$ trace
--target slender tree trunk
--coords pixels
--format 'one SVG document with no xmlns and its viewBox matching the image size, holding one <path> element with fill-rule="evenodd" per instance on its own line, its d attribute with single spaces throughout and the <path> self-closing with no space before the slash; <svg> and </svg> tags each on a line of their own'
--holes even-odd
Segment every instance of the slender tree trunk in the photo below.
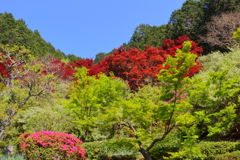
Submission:
<svg viewBox="0 0 240 160">
<path fill-rule="evenodd" d="M 4 119 L 6 120 L 3 120 L 0 126 L 0 141 L 2 141 L 4 137 L 4 133 L 6 129 L 6 127 L 10 125 L 10 122 L 12 118 L 16 113 L 16 111 L 11 111 L 11 112 L 8 116 L 8 117 Z"/>
<path fill-rule="evenodd" d="M 139 152 L 141 152 L 145 160 L 152 160 L 152 159 L 149 154 L 149 152 L 142 148 L 141 149 L 140 147 Z"/>
</svg>

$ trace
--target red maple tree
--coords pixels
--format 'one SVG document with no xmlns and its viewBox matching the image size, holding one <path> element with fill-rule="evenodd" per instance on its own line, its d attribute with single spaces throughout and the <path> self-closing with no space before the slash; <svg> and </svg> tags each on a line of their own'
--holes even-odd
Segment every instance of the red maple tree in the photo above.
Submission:
<svg viewBox="0 0 240 160">
<path fill-rule="evenodd" d="M 162 67 L 162 65 L 166 60 L 167 56 L 175 56 L 177 49 L 182 49 L 184 41 L 191 41 L 187 36 L 188 35 L 184 35 L 179 37 L 175 41 L 168 39 L 164 40 L 164 45 L 158 48 L 146 46 L 144 51 L 134 48 L 130 48 L 127 52 L 123 46 L 115 50 L 113 55 L 111 55 L 105 58 L 106 64 L 105 69 L 107 74 L 113 72 L 115 76 L 119 77 L 127 81 L 130 87 L 134 90 L 138 89 L 137 88 L 147 84 L 151 84 L 154 85 L 157 81 L 157 75 Z M 200 53 L 204 50 L 200 47 L 198 47 L 198 43 L 192 42 L 191 53 L 195 54 L 200 57 Z M 198 61 L 197 64 L 189 70 L 187 76 L 192 76 L 196 73 L 201 69 L 201 65 Z"/>
</svg>

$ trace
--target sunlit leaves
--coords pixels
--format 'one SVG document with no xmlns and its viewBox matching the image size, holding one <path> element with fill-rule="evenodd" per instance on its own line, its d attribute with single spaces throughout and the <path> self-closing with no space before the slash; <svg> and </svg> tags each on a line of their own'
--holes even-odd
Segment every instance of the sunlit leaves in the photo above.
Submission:
<svg viewBox="0 0 240 160">
<path fill-rule="evenodd" d="M 70 109 L 78 119 L 76 122 L 80 125 L 79 126 L 84 133 L 82 135 L 84 140 L 86 138 L 84 134 L 91 130 L 91 133 L 96 126 L 101 127 L 100 124 L 109 116 L 105 116 L 109 114 L 110 117 L 116 114 L 115 105 L 127 92 L 127 87 L 125 83 L 119 79 L 116 79 L 112 76 L 109 77 L 104 74 L 98 74 L 96 78 L 96 76 L 87 76 L 88 69 L 84 67 L 80 68 L 76 68 L 77 72 L 75 74 L 76 82 L 72 83 L 69 94 L 70 99 L 65 101 L 64 105 Z M 114 123 L 109 121 L 108 121 L 110 123 Z"/>
</svg>

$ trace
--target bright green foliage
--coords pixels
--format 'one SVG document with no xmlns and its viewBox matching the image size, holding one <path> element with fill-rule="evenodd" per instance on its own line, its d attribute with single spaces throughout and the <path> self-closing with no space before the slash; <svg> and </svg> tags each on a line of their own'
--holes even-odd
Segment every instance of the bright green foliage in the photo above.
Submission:
<svg viewBox="0 0 240 160">
<path fill-rule="evenodd" d="M 167 60 L 166 61 L 163 66 L 166 69 L 162 69 L 158 77 L 160 81 L 162 81 L 166 83 L 172 83 L 175 88 L 175 90 L 180 88 L 181 87 L 187 83 L 181 83 L 182 81 L 186 79 L 185 76 L 188 72 L 191 67 L 195 65 L 195 59 L 198 57 L 194 54 L 190 53 L 191 43 L 192 42 L 184 42 L 184 48 L 183 46 L 182 50 L 178 49 L 176 54 L 175 57 L 168 56 Z"/>
<path fill-rule="evenodd" d="M 222 141 L 224 142 L 202 142 L 196 145 L 196 146 L 200 147 L 202 154 L 205 155 L 206 158 L 211 158 L 215 157 L 219 155 L 219 156 L 224 154 L 229 153 L 236 151 L 238 151 L 240 148 L 239 149 L 240 143 L 238 142 L 230 142 L 224 141 L 226 142 Z"/>
<path fill-rule="evenodd" d="M 186 139 L 184 141 L 178 152 L 171 152 L 170 160 L 174 158 L 187 159 L 202 158 L 207 157 L 203 150 L 200 146 L 196 145 L 196 138 L 203 139 L 207 136 L 210 138 L 215 139 L 222 135 L 228 134 L 229 130 L 238 125 L 239 123 L 239 117 L 238 119 L 239 111 L 238 112 L 239 104 L 240 85 L 239 66 L 239 55 L 240 51 L 238 50 L 225 55 L 221 53 L 216 53 L 205 56 L 199 58 L 203 64 L 204 68 L 203 71 L 191 78 L 188 83 L 190 88 L 186 90 L 188 94 L 189 100 L 188 102 L 193 105 L 192 109 L 191 114 L 186 114 L 180 118 L 180 122 L 189 121 L 187 122 L 193 122 L 190 128 L 190 123 L 186 126 L 186 125 L 179 126 Z"/>
<path fill-rule="evenodd" d="M 223 135 L 227 133 L 237 121 L 237 115 L 239 115 L 237 110 L 239 106 L 240 83 L 239 60 L 240 51 L 238 50 L 230 53 L 226 55 L 220 53 L 216 53 L 200 58 L 202 60 L 204 67 L 204 71 L 194 77 L 193 78 L 193 85 L 190 91 L 190 103 L 194 105 L 195 110 L 194 114 L 198 117 L 200 135 L 208 133 L 208 136 L 219 134 Z"/>
<path fill-rule="evenodd" d="M 165 69 L 161 70 L 159 76 L 159 80 L 162 81 L 163 88 L 161 100 L 166 103 L 159 108 L 158 112 L 158 117 L 163 118 L 161 117 L 166 117 L 165 121 L 167 121 L 166 126 L 167 130 L 171 131 L 174 128 L 179 128 L 185 135 L 185 139 L 179 152 L 175 154 L 171 153 L 172 154 L 171 158 L 173 158 L 177 155 L 178 156 L 182 154 L 198 155 L 200 150 L 195 150 L 191 148 L 196 142 L 196 135 L 197 131 L 196 126 L 196 118 L 191 114 L 192 106 L 187 100 L 186 95 L 186 91 L 190 88 L 191 81 L 189 77 L 185 77 L 190 68 L 195 65 L 196 55 L 190 53 L 191 42 L 184 42 L 184 46 L 182 50 L 177 50 L 176 57 L 168 57 L 164 65 Z"/>
<path fill-rule="evenodd" d="M 190 87 L 191 87 L 188 91 L 189 101 L 194 107 L 192 113 L 193 118 L 194 116 L 194 124 L 197 126 L 194 129 L 196 134 L 198 134 L 199 138 L 202 139 L 206 138 L 206 136 L 214 138 L 213 136 L 222 135 L 226 135 L 229 131 L 231 129 L 238 124 L 239 119 L 237 118 L 240 113 L 236 110 L 239 106 L 240 83 L 239 68 L 239 55 L 240 51 L 238 50 L 225 55 L 221 53 L 216 53 L 201 57 L 200 59 L 204 67 L 203 71 L 196 75 L 191 79 Z M 177 153 L 171 153 L 173 158 L 184 158 L 184 159 L 197 157 L 199 158 L 205 156 L 199 152 L 199 147 L 194 147 L 188 146 L 188 148 L 184 147 Z M 195 152 L 188 152 L 189 148 L 190 149 Z M 187 130 L 181 130 L 185 132 Z"/>
<path fill-rule="evenodd" d="M 113 117 L 115 115 L 111 115 L 110 110 L 116 105 L 120 99 L 124 97 L 127 90 L 126 84 L 122 81 L 120 79 L 116 79 L 112 76 L 108 77 L 104 74 L 100 74 L 96 77 L 87 75 L 87 68 L 77 68 L 77 72 L 74 77 L 78 79 L 73 83 L 70 89 L 69 95 L 70 99 L 65 101 L 64 105 L 70 109 L 78 119 L 76 122 L 81 130 L 81 140 L 89 140 L 93 139 L 94 130 L 96 127 L 100 128 L 102 123 L 105 119 L 105 114 L 108 113 Z M 111 127 L 112 121 L 109 120 L 108 122 Z"/>
<path fill-rule="evenodd" d="M 238 156 L 239 158 L 239 142 L 231 142 L 227 141 L 217 142 L 210 142 L 206 141 L 208 142 L 201 142 L 190 147 L 193 150 L 197 150 L 198 152 L 198 154 L 194 153 L 195 154 L 188 154 L 190 155 L 184 154 L 180 155 L 179 152 L 173 153 L 172 154 L 176 156 L 173 158 L 179 159 L 200 159 L 209 160 L 222 158 L 222 160 L 229 159 L 227 158 L 227 156 L 237 158 L 234 156 Z M 173 156 L 171 157 L 172 159 L 173 157 Z M 223 158 L 225 157 L 225 159 Z"/>
<path fill-rule="evenodd" d="M 215 158 L 215 160 L 228 160 L 235 159 L 239 159 L 240 155 L 240 151 L 234 151 L 234 152 L 222 154 L 223 155 L 217 155 Z"/>
<path fill-rule="evenodd" d="M 233 33 L 233 37 L 231 38 L 236 38 L 240 39 L 240 28 L 238 28 L 236 32 Z"/>
</svg>

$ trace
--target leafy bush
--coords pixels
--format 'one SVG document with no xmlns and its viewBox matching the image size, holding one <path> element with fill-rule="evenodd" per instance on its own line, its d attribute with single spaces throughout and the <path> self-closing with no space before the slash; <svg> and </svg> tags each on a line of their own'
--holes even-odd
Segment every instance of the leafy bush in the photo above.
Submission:
<svg viewBox="0 0 240 160">
<path fill-rule="evenodd" d="M 191 88 L 189 91 L 189 100 L 192 105 L 194 105 L 194 114 L 197 119 L 200 139 L 211 138 L 212 140 L 220 137 L 228 135 L 230 131 L 238 125 L 239 125 L 239 114 L 240 116 L 239 108 L 240 82 L 240 50 L 236 50 L 226 54 L 223 54 L 218 52 L 199 58 L 201 60 L 204 67 L 203 70 L 192 78 L 192 83 Z"/>
<path fill-rule="evenodd" d="M 211 142 L 207 141 L 209 142 L 202 142 L 192 147 L 192 150 L 197 149 L 201 150 L 200 151 L 200 154 L 196 155 L 186 154 L 178 154 L 181 156 L 177 157 L 175 154 L 175 159 L 179 158 L 190 159 L 198 160 L 202 159 L 207 160 L 216 160 L 214 159 L 223 160 L 228 160 L 227 156 L 228 157 L 235 157 L 240 155 L 240 152 L 237 150 L 240 150 L 240 142 L 229 142 L 225 141 L 219 142 Z M 194 157 L 194 158 L 191 157 L 195 156 Z"/>
<path fill-rule="evenodd" d="M 87 142 L 82 145 L 85 149 L 87 153 L 86 152 L 86 156 L 88 160 L 107 159 L 122 158 L 127 160 L 128 159 L 132 159 L 137 158 L 135 157 L 139 155 L 137 148 L 133 145 L 126 139 L 117 140 L 111 139 L 113 140 L 103 141 Z"/>
<path fill-rule="evenodd" d="M 1 150 L 8 145 L 7 144 L 5 141 L 4 141 L 0 141 L 0 150 Z"/>
<path fill-rule="evenodd" d="M 213 72 L 220 71 L 221 71 L 227 68 L 227 67 L 231 66 L 231 69 L 229 73 L 229 76 L 232 77 L 235 75 L 240 74 L 240 52 L 239 48 L 231 48 L 232 52 L 227 53 L 215 52 L 211 54 L 206 55 L 199 58 L 203 65 L 203 68 L 204 72 L 200 74 L 204 77 L 209 73 L 205 71 Z"/>
<path fill-rule="evenodd" d="M 224 142 L 203 142 L 198 145 L 200 147 L 202 154 L 206 155 L 206 157 L 208 157 L 209 160 L 211 157 L 215 157 L 217 155 L 224 154 L 235 151 L 240 149 L 240 142 L 226 142 L 222 141 Z"/>
<path fill-rule="evenodd" d="M 42 132 L 37 132 L 30 134 L 27 133 L 23 134 L 19 137 L 20 139 L 20 150 L 25 154 L 26 158 L 30 159 L 41 160 L 49 159 L 50 160 L 57 158 L 68 160 L 76 159 L 79 160 L 85 159 L 84 155 L 86 153 L 80 145 L 83 143 L 78 139 L 74 137 L 71 135 L 65 133 L 46 131 L 40 131 Z"/>
<path fill-rule="evenodd" d="M 47 107 L 42 108 L 38 107 L 32 107 L 24 111 L 20 112 L 19 113 L 18 117 L 16 119 L 15 125 L 19 127 L 20 131 L 24 131 L 21 134 L 25 132 L 37 132 L 47 130 L 57 132 L 71 133 L 69 132 L 74 128 L 74 124 L 71 122 L 75 119 L 71 119 L 68 113 L 65 113 L 62 107 L 60 106 L 54 105 L 55 108 Z"/>
<path fill-rule="evenodd" d="M 236 151 L 234 152 L 228 153 L 220 155 L 218 155 L 213 159 L 218 160 L 236 160 L 240 159 L 240 151 Z"/>
</svg>

